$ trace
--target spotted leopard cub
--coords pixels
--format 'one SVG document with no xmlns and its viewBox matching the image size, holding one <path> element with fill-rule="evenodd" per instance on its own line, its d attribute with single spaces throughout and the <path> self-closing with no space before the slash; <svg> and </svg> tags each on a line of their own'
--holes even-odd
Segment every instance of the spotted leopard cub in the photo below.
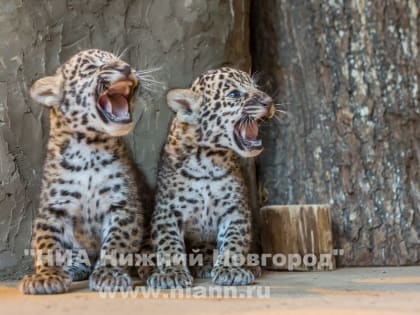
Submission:
<svg viewBox="0 0 420 315">
<path fill-rule="evenodd" d="M 261 141 L 258 137 L 259 124 L 261 120 L 272 117 L 275 112 L 272 99 L 257 88 L 251 77 L 247 73 L 229 68 L 222 68 L 204 73 L 195 81 L 190 89 L 181 89 L 171 90 L 167 96 L 168 104 L 177 115 L 172 122 L 158 172 L 156 205 L 152 218 L 152 241 L 158 257 L 164 257 L 158 263 L 157 268 L 148 280 L 148 286 L 163 288 L 186 287 L 192 285 L 192 275 L 203 278 L 211 277 L 214 283 L 221 285 L 246 285 L 254 282 L 254 273 L 234 260 L 239 255 L 246 255 L 250 249 L 251 237 L 251 215 L 247 200 L 247 191 L 239 164 L 239 157 L 255 157 L 262 151 Z M 189 268 L 180 257 L 198 249 L 203 256 L 203 265 Z M 213 263 L 212 252 L 217 247 L 217 257 Z"/>
<path fill-rule="evenodd" d="M 100 259 L 116 253 L 123 254 L 139 252 L 142 235 L 143 214 L 142 205 L 139 198 L 133 163 L 121 137 L 131 131 L 133 127 L 132 117 L 134 94 L 139 83 L 134 70 L 129 65 L 110 53 L 98 50 L 87 50 L 77 54 L 59 68 L 54 75 L 42 78 L 35 82 L 30 92 L 34 101 L 50 108 L 50 132 L 46 160 L 44 166 L 39 212 L 34 224 L 33 245 L 36 260 L 35 274 L 24 277 L 20 284 L 20 290 L 26 294 L 50 294 L 64 292 L 68 290 L 72 280 L 80 280 L 89 278 L 90 288 L 94 290 L 115 289 L 124 289 L 130 286 L 132 282 L 126 267 L 116 265 Z M 59 262 L 59 257 L 65 257 L 69 254 L 73 257 L 64 264 Z"/>
</svg>

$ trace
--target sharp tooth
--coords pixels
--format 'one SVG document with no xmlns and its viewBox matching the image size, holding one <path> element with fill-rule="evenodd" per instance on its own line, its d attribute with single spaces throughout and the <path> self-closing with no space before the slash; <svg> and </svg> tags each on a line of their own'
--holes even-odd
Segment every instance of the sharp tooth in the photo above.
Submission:
<svg viewBox="0 0 420 315">
<path fill-rule="evenodd" d="M 260 146 L 262 145 L 262 141 L 259 139 L 257 140 L 250 140 L 246 141 L 246 144 L 253 147 Z"/>
<path fill-rule="evenodd" d="M 105 111 L 106 111 L 111 114 L 112 114 L 112 105 L 108 99 L 104 105 L 104 107 Z"/>
<path fill-rule="evenodd" d="M 247 139 L 245 128 L 242 128 L 241 131 L 241 136 L 244 140 L 248 140 Z"/>
</svg>

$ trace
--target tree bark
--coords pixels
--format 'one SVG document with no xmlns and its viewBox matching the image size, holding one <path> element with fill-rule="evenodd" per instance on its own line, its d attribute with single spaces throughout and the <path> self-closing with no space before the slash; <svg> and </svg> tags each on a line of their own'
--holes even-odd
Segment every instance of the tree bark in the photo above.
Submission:
<svg viewBox="0 0 420 315">
<path fill-rule="evenodd" d="M 259 190 L 262 204 L 327 203 L 331 205 L 335 247 L 344 249 L 344 255 L 338 259 L 339 265 L 395 265 L 418 264 L 420 259 L 420 190 L 419 162 L 420 156 L 419 57 L 419 1 L 373 1 L 369 0 L 339 1 L 316 0 L 310 1 L 267 0 L 254 2 L 251 9 L 253 70 L 261 73 L 261 81 L 268 91 L 275 93 L 279 102 L 287 102 L 288 120 L 262 129 L 266 149 L 258 162 Z"/>
</svg>

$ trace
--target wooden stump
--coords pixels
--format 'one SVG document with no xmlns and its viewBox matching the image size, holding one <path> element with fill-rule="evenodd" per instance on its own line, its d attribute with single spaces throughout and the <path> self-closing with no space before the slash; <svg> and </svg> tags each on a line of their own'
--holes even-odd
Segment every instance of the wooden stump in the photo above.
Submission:
<svg viewBox="0 0 420 315">
<path fill-rule="evenodd" d="M 335 262 L 333 250 L 332 230 L 329 205 L 272 205 L 261 208 L 262 222 L 262 243 L 263 253 L 266 257 L 266 268 L 277 270 L 297 270 L 301 271 L 314 270 L 330 270 L 335 269 Z M 263 267 L 264 265 L 264 256 L 261 256 Z"/>
</svg>

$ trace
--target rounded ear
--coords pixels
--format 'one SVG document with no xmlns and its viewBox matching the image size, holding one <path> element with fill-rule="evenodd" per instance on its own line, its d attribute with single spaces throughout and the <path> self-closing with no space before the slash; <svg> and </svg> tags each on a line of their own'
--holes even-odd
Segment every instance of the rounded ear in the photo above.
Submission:
<svg viewBox="0 0 420 315">
<path fill-rule="evenodd" d="M 202 97 L 188 89 L 175 89 L 169 91 L 167 95 L 167 101 L 170 108 L 177 114 L 177 118 L 182 122 L 189 123 L 193 123 L 197 122 L 199 109 L 200 105 L 202 102 Z"/>
<path fill-rule="evenodd" d="M 47 106 L 47 107 L 56 106 L 61 102 L 62 96 L 62 79 L 61 75 L 57 74 L 58 75 L 44 77 L 36 81 L 32 86 L 30 90 L 30 94 L 33 100 L 38 103 Z"/>
</svg>

